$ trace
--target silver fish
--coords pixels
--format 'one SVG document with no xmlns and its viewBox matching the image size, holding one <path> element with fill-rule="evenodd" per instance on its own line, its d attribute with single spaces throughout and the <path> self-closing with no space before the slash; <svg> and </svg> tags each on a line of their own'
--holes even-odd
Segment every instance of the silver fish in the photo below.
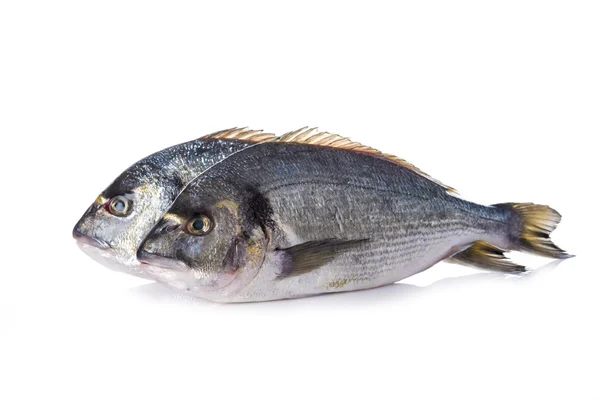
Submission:
<svg viewBox="0 0 600 400">
<path fill-rule="evenodd" d="M 147 278 L 135 255 L 141 242 L 184 187 L 199 174 L 237 151 L 264 141 L 272 140 L 276 135 L 240 128 L 234 128 L 208 135 L 199 139 L 173 146 L 142 159 L 123 172 L 111 185 L 102 192 L 81 218 L 73 230 L 73 235 L 84 252 L 108 268 Z"/>
<path fill-rule="evenodd" d="M 524 203 L 509 203 L 490 206 L 479 205 L 459 198 L 452 189 L 435 181 L 407 162 L 334 135 L 306 129 L 287 134 L 273 142 L 264 143 L 237 153 L 198 177 L 185 189 L 144 241 L 137 257 L 147 263 L 148 275 L 174 289 L 217 302 L 248 302 L 292 298 L 325 293 L 366 289 L 390 284 L 427 269 L 442 260 L 450 258 L 456 262 L 513 273 L 523 272 L 525 268 L 513 263 L 504 256 L 506 250 L 528 251 L 542 256 L 565 258 L 570 256 L 550 242 L 549 235 L 560 221 L 560 215 L 550 207 Z"/>
</svg>

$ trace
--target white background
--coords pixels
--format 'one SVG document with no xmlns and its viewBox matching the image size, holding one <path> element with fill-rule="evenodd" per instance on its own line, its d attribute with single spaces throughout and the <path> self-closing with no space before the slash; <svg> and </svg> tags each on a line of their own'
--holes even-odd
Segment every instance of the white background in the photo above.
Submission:
<svg viewBox="0 0 600 400">
<path fill-rule="evenodd" d="M 2 146 L 2 257 L 0 281 L 0 398 L 120 399 L 325 398 L 600 399 L 599 368 L 598 155 L 595 139 L 600 130 L 600 14 L 597 1 L 533 1 L 303 2 L 8 1 L 0 4 L 0 127 Z M 363 292 L 260 304 L 218 305 L 179 296 L 158 285 L 104 269 L 80 252 L 71 237 L 71 228 L 100 191 L 130 164 L 156 150 L 228 127 L 245 126 L 281 133 L 307 125 L 320 127 L 403 157 L 459 191 L 465 198 L 486 204 L 508 201 L 532 201 L 553 206 L 565 217 L 553 239 L 578 257 L 556 265 L 538 257 L 513 256 L 535 270 L 521 279 L 444 263 L 391 287 Z"/>
</svg>

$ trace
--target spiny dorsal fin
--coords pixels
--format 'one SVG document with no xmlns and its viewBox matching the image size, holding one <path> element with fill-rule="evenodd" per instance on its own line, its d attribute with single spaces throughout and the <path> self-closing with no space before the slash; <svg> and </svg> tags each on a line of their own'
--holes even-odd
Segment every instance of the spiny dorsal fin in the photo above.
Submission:
<svg viewBox="0 0 600 400">
<path fill-rule="evenodd" d="M 444 184 L 430 176 L 412 164 L 391 154 L 387 154 L 368 146 L 366 146 L 339 135 L 326 132 L 321 132 L 314 128 L 305 127 L 285 134 L 275 140 L 276 142 L 297 143 L 336 148 L 364 153 L 385 159 L 410 170 L 427 179 L 439 185 L 450 193 L 457 194 L 457 191 L 453 188 Z"/>
<path fill-rule="evenodd" d="M 483 241 L 475 241 L 472 246 L 448 259 L 445 261 L 486 269 L 490 269 L 510 273 L 520 273 L 526 271 L 525 267 L 514 263 L 504 256 L 504 250 Z"/>
<path fill-rule="evenodd" d="M 232 128 L 213 133 L 205 136 L 200 139 L 206 140 L 213 139 L 220 139 L 239 140 L 251 142 L 264 142 L 272 140 L 277 136 L 270 133 L 265 133 L 261 130 L 252 130 L 246 127 L 241 128 Z"/>
</svg>

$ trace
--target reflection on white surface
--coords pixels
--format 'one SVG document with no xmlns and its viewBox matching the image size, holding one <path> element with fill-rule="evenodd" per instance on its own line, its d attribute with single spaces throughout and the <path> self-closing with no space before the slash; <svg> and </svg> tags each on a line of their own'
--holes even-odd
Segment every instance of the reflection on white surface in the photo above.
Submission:
<svg viewBox="0 0 600 400">
<path fill-rule="evenodd" d="M 225 304 L 218 304 L 176 292 L 158 283 L 153 283 L 139 286 L 129 289 L 133 295 L 144 300 L 172 304 L 192 304 L 207 307 L 246 307 L 250 306 L 259 307 L 304 307 L 313 305 L 341 307 L 380 304 L 386 302 L 396 302 L 409 301 L 419 296 L 465 286 L 472 286 L 489 283 L 507 282 L 505 283 L 521 285 L 535 280 L 541 276 L 553 272 L 564 260 L 557 260 L 520 275 L 513 275 L 496 272 L 480 272 L 465 276 L 445 278 L 424 286 L 419 286 L 400 282 L 382 287 L 360 291 L 336 293 L 301 298 L 259 303 Z"/>
</svg>

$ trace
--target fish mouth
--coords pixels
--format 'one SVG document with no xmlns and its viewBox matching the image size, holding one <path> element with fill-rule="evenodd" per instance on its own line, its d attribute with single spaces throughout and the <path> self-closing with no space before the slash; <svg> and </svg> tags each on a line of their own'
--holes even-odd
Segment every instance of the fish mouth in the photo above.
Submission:
<svg viewBox="0 0 600 400">
<path fill-rule="evenodd" d="M 82 233 L 76 228 L 73 231 L 73 238 L 77 241 L 97 248 L 102 249 L 109 249 L 110 245 L 106 242 L 104 240 L 86 235 Z"/>
<path fill-rule="evenodd" d="M 142 265 L 136 260 L 135 264 L 120 259 L 113 247 L 105 248 L 100 248 L 78 240 L 76 243 L 81 250 L 94 261 L 113 271 L 120 272 L 145 279 L 151 279 L 144 270 L 144 265 Z"/>
<path fill-rule="evenodd" d="M 200 279 L 193 274 L 193 269 L 188 266 L 185 262 L 154 254 L 141 249 L 137 253 L 138 262 L 144 264 L 144 269 L 153 279 L 172 287 L 184 291 L 188 294 L 200 291 L 205 294 L 213 293 L 224 289 L 231 285 L 237 278 L 239 270 L 222 276 L 215 280 Z"/>
<path fill-rule="evenodd" d="M 137 253 L 137 258 L 140 263 L 161 268 L 178 271 L 185 271 L 189 269 L 186 264 L 180 261 L 157 255 L 146 251 L 140 248 Z"/>
</svg>

